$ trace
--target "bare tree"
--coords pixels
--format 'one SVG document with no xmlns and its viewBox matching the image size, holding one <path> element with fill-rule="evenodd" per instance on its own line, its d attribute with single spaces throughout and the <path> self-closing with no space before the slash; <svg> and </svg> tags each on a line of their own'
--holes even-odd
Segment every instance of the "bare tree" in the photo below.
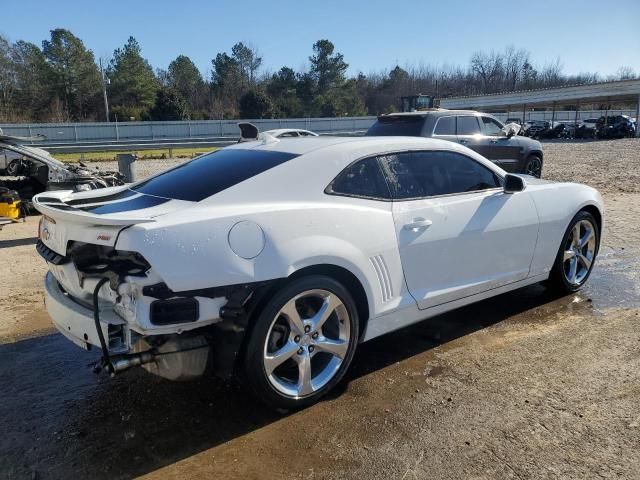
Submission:
<svg viewBox="0 0 640 480">
<path fill-rule="evenodd" d="M 504 55 L 505 75 L 505 82 L 504 89 L 513 91 L 517 89 L 519 83 L 523 78 L 525 70 L 525 65 L 529 65 L 529 52 L 523 49 L 516 49 L 512 44 L 506 48 Z"/>
<path fill-rule="evenodd" d="M 617 71 L 613 78 L 615 80 L 629 80 L 638 78 L 638 77 L 635 72 L 634 69 L 628 66 L 621 66 Z"/>
<path fill-rule="evenodd" d="M 495 93 L 498 82 L 504 71 L 504 60 L 502 54 L 496 52 L 492 50 L 490 53 L 480 51 L 473 54 L 470 62 L 472 71 L 482 79 L 482 87 L 483 93 Z"/>
</svg>

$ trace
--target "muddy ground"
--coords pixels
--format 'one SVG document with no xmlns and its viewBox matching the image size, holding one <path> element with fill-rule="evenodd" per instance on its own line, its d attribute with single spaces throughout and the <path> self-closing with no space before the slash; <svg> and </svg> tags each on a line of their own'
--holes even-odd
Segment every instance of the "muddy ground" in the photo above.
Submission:
<svg viewBox="0 0 640 480">
<path fill-rule="evenodd" d="M 235 385 L 207 378 L 191 383 L 172 383 L 135 370 L 113 379 L 93 374 L 90 365 L 98 354 L 82 351 L 52 331 L 42 304 L 41 279 L 45 269 L 34 249 L 38 218 L 4 228 L 0 239 L 0 478 L 218 478 L 483 478 L 640 478 L 640 141 L 632 140 L 586 143 L 545 143 L 545 178 L 580 181 L 600 188 L 607 204 L 604 245 L 588 286 L 577 295 L 559 298 L 536 285 L 470 306 L 361 345 L 349 376 L 339 392 L 314 407 L 289 415 L 279 415 L 259 405 Z"/>
</svg>

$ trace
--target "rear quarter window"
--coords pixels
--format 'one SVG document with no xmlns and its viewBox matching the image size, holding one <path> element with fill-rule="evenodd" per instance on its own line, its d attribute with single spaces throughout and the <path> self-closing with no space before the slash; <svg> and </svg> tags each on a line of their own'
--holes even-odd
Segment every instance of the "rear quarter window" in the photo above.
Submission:
<svg viewBox="0 0 640 480">
<path fill-rule="evenodd" d="M 366 134 L 368 136 L 421 136 L 423 127 L 425 121 L 425 117 L 420 115 L 389 115 L 391 116 L 380 117 L 369 129 Z"/>
<path fill-rule="evenodd" d="M 358 197 L 377 200 L 390 200 L 390 192 L 382 173 L 377 157 L 372 157 L 358 161 L 344 169 L 327 188 L 325 192 L 329 194 Z"/>
<path fill-rule="evenodd" d="M 149 195 L 173 199 L 198 202 L 298 156 L 298 155 L 285 152 L 242 149 L 222 149 L 192 160 L 131 187 L 132 190 Z"/>
</svg>

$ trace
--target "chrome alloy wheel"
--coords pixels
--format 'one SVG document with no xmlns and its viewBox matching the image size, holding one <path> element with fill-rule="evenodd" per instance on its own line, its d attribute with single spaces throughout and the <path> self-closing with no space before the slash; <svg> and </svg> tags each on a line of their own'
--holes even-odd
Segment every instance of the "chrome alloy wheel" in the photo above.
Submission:
<svg viewBox="0 0 640 480">
<path fill-rule="evenodd" d="M 525 174 L 540 178 L 541 176 L 542 164 L 540 159 L 537 157 L 533 157 L 528 161 Z"/>
<path fill-rule="evenodd" d="M 351 331 L 349 314 L 347 308 L 336 294 L 323 289 L 306 290 L 290 299 L 278 312 L 270 325 L 264 346 L 263 361 L 264 369 L 271 386 L 281 393 L 294 398 L 300 398 L 312 394 L 327 384 L 338 371 L 348 351 L 351 340 Z"/>
<path fill-rule="evenodd" d="M 596 242 L 595 230 L 593 224 L 587 220 L 581 220 L 574 225 L 570 234 L 564 247 L 563 260 L 563 267 L 565 278 L 571 285 L 579 285 L 584 281 L 588 274 L 595 256 Z"/>
</svg>

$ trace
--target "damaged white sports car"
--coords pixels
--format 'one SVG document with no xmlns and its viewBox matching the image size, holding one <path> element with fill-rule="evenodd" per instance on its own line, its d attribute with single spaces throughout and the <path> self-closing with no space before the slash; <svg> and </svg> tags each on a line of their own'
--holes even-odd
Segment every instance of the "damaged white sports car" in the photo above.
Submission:
<svg viewBox="0 0 640 480">
<path fill-rule="evenodd" d="M 103 365 L 111 374 L 136 365 L 173 380 L 201 376 L 209 366 L 222 375 L 238 372 L 260 398 L 274 405 L 291 409 L 312 403 L 333 388 L 346 372 L 359 343 L 440 313 L 542 280 L 566 292 L 576 291 L 587 281 L 598 252 L 604 209 L 599 192 L 587 186 L 511 175 L 466 147 L 433 139 L 398 137 L 276 139 L 266 135 L 263 141 L 242 143 L 202 156 L 146 180 L 131 185 L 88 192 L 43 192 L 33 202 L 43 215 L 37 249 L 50 265 L 45 282 L 47 308 L 57 328 L 78 346 L 102 349 Z"/>
</svg>

